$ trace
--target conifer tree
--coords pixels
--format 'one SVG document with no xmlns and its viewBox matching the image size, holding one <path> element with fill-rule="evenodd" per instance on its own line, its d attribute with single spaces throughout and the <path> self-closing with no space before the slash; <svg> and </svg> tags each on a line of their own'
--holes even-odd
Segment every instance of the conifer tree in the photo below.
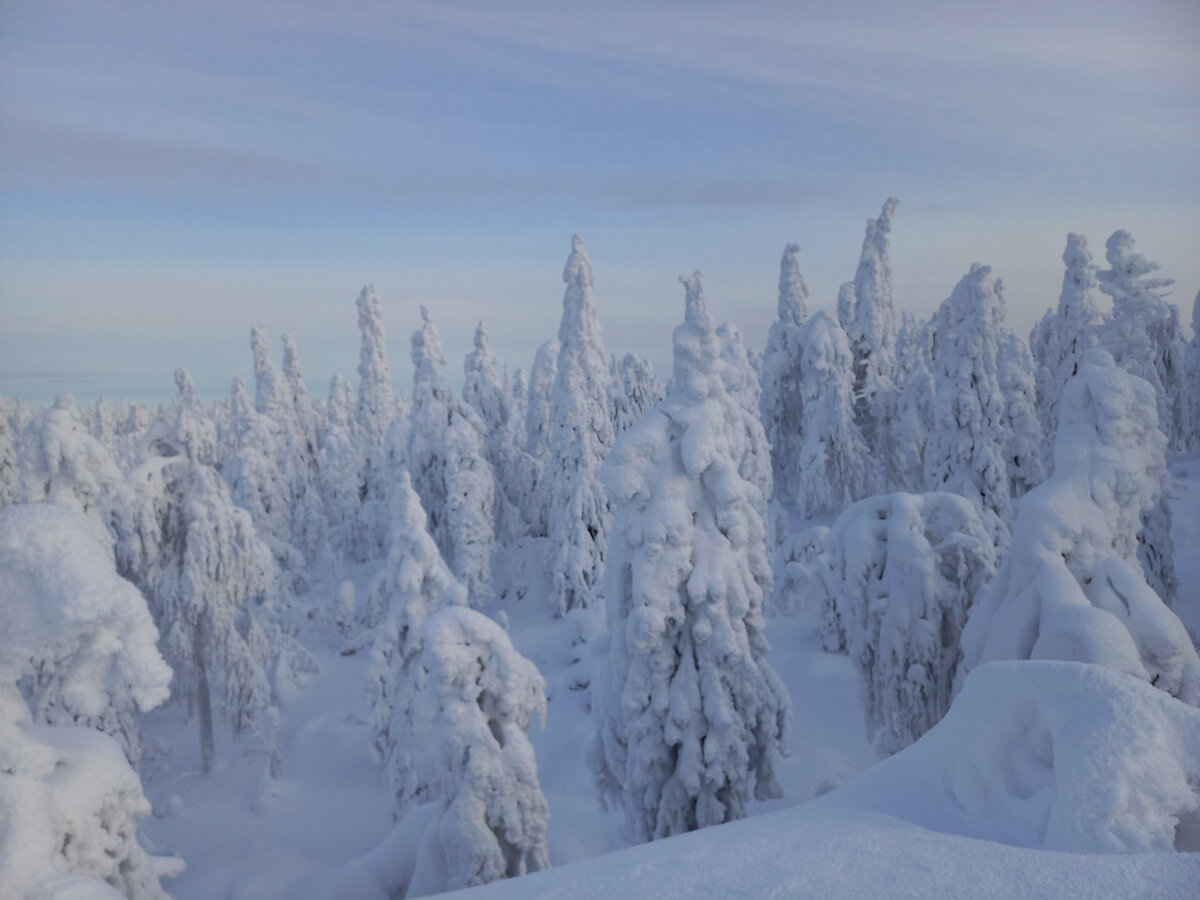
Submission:
<svg viewBox="0 0 1200 900">
<path fill-rule="evenodd" d="M 774 492 L 776 497 L 792 502 L 796 496 L 801 473 L 799 469 L 800 427 L 803 405 L 801 361 L 803 323 L 809 318 L 806 303 L 808 290 L 798 264 L 799 244 L 793 243 L 786 246 L 781 263 L 777 317 L 770 327 L 764 354 L 760 401 L 761 418 L 771 450 Z"/>
<path fill-rule="evenodd" d="M 611 513 L 597 473 L 615 437 L 609 409 L 609 372 L 596 304 L 592 266 L 581 239 L 576 235 L 562 275 L 566 285 L 559 334 L 560 347 L 556 375 L 550 398 L 550 431 L 547 460 L 543 475 L 548 506 L 548 533 L 551 543 L 553 583 L 550 604 L 557 617 L 571 609 L 591 607 L 595 602 L 604 565 L 606 536 Z"/>
<path fill-rule="evenodd" d="M 686 289 L 685 322 L 675 330 L 675 376 L 665 401 L 621 435 L 600 472 L 615 510 L 611 549 L 603 580 L 611 638 L 606 670 L 592 683 L 598 735 L 591 757 L 603 798 L 624 806 L 629 837 L 641 842 L 743 817 L 752 792 L 759 799 L 780 795 L 772 769 L 790 711 L 785 688 L 767 663 L 762 601 L 771 588 L 761 490 L 738 473 L 746 442 L 743 407 L 725 386 L 731 379 L 697 274 L 683 280 Z"/>
<path fill-rule="evenodd" d="M 495 478 L 485 456 L 481 434 L 484 426 L 472 408 L 453 392 L 446 377 L 446 360 L 438 332 L 425 307 L 421 307 L 422 326 L 412 337 L 412 355 L 415 368 L 407 454 L 413 483 L 428 516 L 429 530 L 448 565 L 467 588 L 472 603 L 478 605 L 487 600 L 490 587 L 490 562 L 494 531 L 493 527 Z"/>
</svg>

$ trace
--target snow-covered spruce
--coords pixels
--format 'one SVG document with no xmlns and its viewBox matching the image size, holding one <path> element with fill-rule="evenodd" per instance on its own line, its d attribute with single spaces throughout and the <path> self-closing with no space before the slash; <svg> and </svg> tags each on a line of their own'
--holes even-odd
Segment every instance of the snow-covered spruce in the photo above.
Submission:
<svg viewBox="0 0 1200 900">
<path fill-rule="evenodd" d="M 97 536 L 110 542 L 125 503 L 123 477 L 110 450 L 89 432 L 70 394 L 57 396 L 54 404 L 39 412 L 25 427 L 21 435 L 17 460 L 18 478 L 26 501 L 43 501 L 79 510 L 88 520 Z"/>
<path fill-rule="evenodd" d="M 12 414 L 12 405 L 8 399 L 0 395 L 0 509 L 21 501 L 22 494 L 18 472 L 17 450 L 18 430 Z"/>
<path fill-rule="evenodd" d="M 446 362 L 439 334 L 425 306 L 420 307 L 422 326 L 412 336 L 412 357 L 415 368 L 407 454 L 412 481 L 428 517 L 428 529 L 451 570 L 466 585 L 472 604 L 477 606 L 489 599 L 491 579 L 490 564 L 494 533 L 495 477 L 484 455 L 483 425 L 475 411 L 452 390 L 446 376 Z"/>
<path fill-rule="evenodd" d="M 525 436 L 526 467 L 523 473 L 523 493 L 525 505 L 525 517 L 533 537 L 547 537 L 549 525 L 549 492 L 544 488 L 550 455 L 551 425 L 551 397 L 557 374 L 557 367 L 560 345 L 557 340 L 549 340 L 539 346 L 531 367 L 525 413 Z"/>
<path fill-rule="evenodd" d="M 506 545 L 525 533 L 523 483 L 527 467 L 523 462 L 524 420 L 519 416 L 511 389 L 506 385 L 498 360 L 491 349 L 484 323 L 479 321 L 474 336 L 474 348 L 464 360 L 465 379 L 462 398 L 475 412 L 481 424 L 484 455 L 494 474 L 494 526 L 500 543 Z"/>
<path fill-rule="evenodd" d="M 1001 553 L 1010 540 L 1012 511 L 1006 455 L 1012 441 L 1005 400 L 1000 387 L 998 364 L 999 345 L 1004 336 L 1002 282 L 993 276 L 990 267 L 975 263 L 935 314 L 932 349 L 934 388 L 930 434 L 925 457 L 926 483 L 931 490 L 954 492 L 966 497 L 975 505 Z"/>
<path fill-rule="evenodd" d="M 674 380 L 665 400 L 621 436 L 600 473 L 614 506 L 614 526 L 603 586 L 612 638 L 606 667 L 593 682 L 593 704 L 598 733 L 591 757 L 603 798 L 625 807 L 629 837 L 641 842 L 743 817 L 751 792 L 760 799 L 780 794 L 772 769 L 790 713 L 785 688 L 767 663 L 762 603 L 771 586 L 760 489 L 738 473 L 746 442 L 742 406 L 728 393 L 720 345 L 704 302 L 699 273 L 686 279 L 686 321 L 675 330 Z"/>
<path fill-rule="evenodd" d="M 884 479 L 878 455 L 872 453 L 855 422 L 852 377 L 853 358 L 844 331 L 827 313 L 819 312 L 807 320 L 802 330 L 800 361 L 802 402 L 796 471 L 796 493 L 792 499 L 799 514 L 806 519 L 838 512 L 849 503 L 883 489 Z"/>
<path fill-rule="evenodd" d="M 526 732 L 534 718 L 544 727 L 546 710 L 545 683 L 535 666 L 516 652 L 503 629 L 484 615 L 460 606 L 448 606 L 429 617 L 421 628 L 421 676 L 413 699 L 411 733 L 422 735 L 414 758 L 414 777 L 428 795 L 439 800 L 440 814 L 426 832 L 406 896 L 412 897 L 491 882 L 550 867 L 546 833 L 549 810 L 538 781 L 536 757 Z"/>
<path fill-rule="evenodd" d="M 931 350 L 933 326 L 929 323 L 919 323 L 912 313 L 906 311 L 902 316 L 902 324 L 897 340 L 897 356 L 900 384 L 893 438 L 895 469 L 894 476 L 899 487 L 912 492 L 921 492 L 925 485 L 925 453 L 929 438 L 934 390 Z"/>
<path fill-rule="evenodd" d="M 612 416 L 616 435 L 621 433 L 662 400 L 665 395 L 665 386 L 654 370 L 649 360 L 628 352 L 618 364 L 614 357 L 611 368 Z"/>
<path fill-rule="evenodd" d="M 267 545 L 292 591 L 299 594 L 308 590 L 308 579 L 305 557 L 292 543 L 291 491 L 280 462 L 281 428 L 273 419 L 259 412 L 251 404 L 241 377 L 235 377 L 231 388 L 230 405 L 230 449 L 220 468 L 234 504 L 249 512 L 257 534 Z"/>
<path fill-rule="evenodd" d="M 856 421 L 867 443 L 884 463 L 885 473 L 890 479 L 895 480 L 891 442 L 897 392 L 896 379 L 897 365 L 895 347 L 898 325 L 894 304 L 889 242 L 892 220 L 898 200 L 892 197 L 885 202 L 878 218 L 868 220 L 854 285 L 853 321 L 845 327 L 853 355 L 853 394 L 855 402 Z"/>
<path fill-rule="evenodd" d="M 1045 440 L 1037 415 L 1034 364 L 1027 343 L 1007 329 L 998 340 L 997 358 L 998 380 L 1005 405 L 1004 426 L 1010 437 L 1006 457 L 1009 480 L 1010 497 L 1018 498 L 1044 480 L 1046 474 L 1043 455 Z"/>
<path fill-rule="evenodd" d="M 284 386 L 290 414 L 285 433 L 287 444 L 287 471 L 292 498 L 289 505 L 293 546 L 300 550 L 310 566 L 329 554 L 328 537 L 328 518 L 322 497 L 315 412 L 304 381 L 295 340 L 289 333 L 282 336 Z"/>
<path fill-rule="evenodd" d="M 798 264 L 799 244 L 791 243 L 785 248 L 780 267 L 779 290 L 777 317 L 770 327 L 763 359 L 760 400 L 760 414 L 771 450 L 774 496 L 788 503 L 793 502 L 799 485 L 800 473 L 799 468 L 801 421 L 803 405 L 801 363 L 803 325 L 808 317 L 806 302 L 808 290 Z"/>
<path fill-rule="evenodd" d="M 356 301 L 361 338 L 358 400 L 355 435 L 359 452 L 358 461 L 361 503 L 354 541 L 355 557 L 363 561 L 380 556 L 386 548 L 388 487 L 386 459 L 386 437 L 395 414 L 395 405 L 386 350 L 386 338 L 381 307 L 373 285 L 366 285 Z"/>
<path fill-rule="evenodd" d="M 824 537 L 826 622 L 839 632 L 825 635 L 825 646 L 843 645 L 862 674 L 867 731 L 882 753 L 892 754 L 917 740 L 943 716 L 950 705 L 954 676 L 961 655 L 960 636 L 973 599 L 995 572 L 995 549 L 974 508 L 965 498 L 949 493 L 910 494 L 899 493 L 868 498 L 844 510 Z"/>
<path fill-rule="evenodd" d="M 266 674 L 283 651 L 283 635 L 266 619 L 267 607 L 275 603 L 279 577 L 270 549 L 258 538 L 248 513 L 234 505 L 227 485 L 205 458 L 211 459 L 211 445 L 195 437 L 215 431 L 195 397 L 190 378 L 182 368 L 175 373 L 179 391 L 171 407 L 150 427 L 149 457 L 130 478 L 138 488 L 128 530 L 118 542 L 118 556 L 127 575 L 144 590 L 163 638 L 164 652 L 176 673 L 174 692 L 186 698 L 199 716 L 202 764 L 206 772 L 214 763 L 213 700 L 237 733 L 258 728 L 273 693 Z"/>
<path fill-rule="evenodd" d="M 544 493 L 548 504 L 548 533 L 551 543 L 553 582 L 550 607 L 557 617 L 572 609 L 594 606 L 604 565 L 606 537 L 611 515 L 597 472 L 614 441 L 614 430 L 609 408 L 609 370 L 597 312 L 592 266 L 581 239 L 576 235 L 562 275 L 566 286 L 559 332 L 560 348 L 555 379 L 550 398 L 550 431 L 547 460 L 543 472 Z"/>
<path fill-rule="evenodd" d="M 1183 449 L 1185 436 L 1190 430 L 1191 405 L 1184 376 L 1184 339 L 1178 308 L 1164 299 L 1162 289 L 1173 285 L 1173 279 L 1152 276 L 1161 266 L 1134 250 L 1134 239 L 1128 231 L 1118 230 L 1106 241 L 1106 258 L 1112 268 L 1099 274 L 1100 290 L 1113 298 L 1112 314 L 1104 326 L 1100 342 L 1124 369 L 1146 380 L 1154 387 L 1161 428 L 1167 436 L 1169 450 Z"/>
<path fill-rule="evenodd" d="M 1140 678 L 1192 705 L 1200 705 L 1200 660 L 1184 626 L 1146 582 L 1138 562 L 1138 532 L 1142 515 L 1158 503 L 1164 488 L 1166 438 L 1159 429 L 1152 385 L 1122 370 L 1105 351 L 1095 347 L 1084 356 L 1077 375 L 1066 385 L 1060 401 L 1054 475 L 1022 498 L 1013 543 L 995 578 L 978 598 L 962 635 L 964 673 L 992 660 L 1052 658 L 1099 664 Z"/>
<path fill-rule="evenodd" d="M 119 722 L 132 722 L 133 705 L 147 711 L 166 700 L 171 674 L 155 647 L 157 634 L 142 595 L 114 571 L 111 551 L 81 512 L 39 502 L 0 510 L 0 698 L 0 883 L 6 896 L 123 896 L 140 900 L 166 897 L 159 884 L 160 860 L 152 859 L 136 841 L 136 819 L 150 812 L 138 779 L 117 742 L 93 728 L 109 731 Z M 16 686 L 22 676 L 33 681 L 33 719 L 52 725 L 36 725 Z M 128 747 L 137 734 L 118 731 Z"/>
<path fill-rule="evenodd" d="M 320 488 L 329 524 L 329 541 L 334 551 L 341 556 L 353 557 L 356 526 L 361 499 L 360 490 L 360 469 L 355 434 L 355 409 L 353 397 L 348 382 L 341 375 L 335 374 L 331 379 L 321 427 L 318 432 Z"/>
<path fill-rule="evenodd" d="M 1062 256 L 1066 268 L 1057 308 L 1046 312 L 1030 334 L 1030 349 L 1036 365 L 1035 377 L 1038 415 L 1045 435 L 1053 435 L 1057 426 L 1057 408 L 1064 385 L 1075 374 L 1084 353 L 1098 341 L 1098 328 L 1103 318 L 1098 306 L 1096 268 L 1085 236 L 1072 233 L 1067 235 L 1067 243 Z"/>
<path fill-rule="evenodd" d="M 391 517 L 392 531 L 387 564 L 371 581 L 363 624 L 372 636 L 371 663 L 367 694 L 375 749 L 382 758 L 397 814 L 403 815 L 410 806 L 428 801 L 428 786 L 418 779 L 414 761 L 422 741 L 412 731 L 412 700 L 423 679 L 418 667 L 421 650 L 421 626 L 431 614 L 446 606 L 467 604 L 467 592 L 448 568 L 426 528 L 426 515 L 406 471 L 393 491 Z"/>
<path fill-rule="evenodd" d="M 744 451 L 739 464 L 739 474 L 759 488 L 763 501 L 761 512 L 765 521 L 768 502 L 773 493 L 773 480 L 771 450 L 760 415 L 760 372 L 756 371 L 739 329 L 731 323 L 724 323 L 716 329 L 722 359 L 726 364 L 722 370 L 726 390 L 743 410 L 742 424 L 745 431 Z"/>
</svg>

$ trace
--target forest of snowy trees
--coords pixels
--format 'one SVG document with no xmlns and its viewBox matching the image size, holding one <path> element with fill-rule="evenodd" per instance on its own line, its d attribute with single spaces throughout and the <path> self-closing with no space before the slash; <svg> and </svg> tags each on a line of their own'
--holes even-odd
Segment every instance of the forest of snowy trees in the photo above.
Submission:
<svg viewBox="0 0 1200 900">
<path fill-rule="evenodd" d="M 857 270 L 836 297 L 810 298 L 799 244 L 783 249 L 775 320 L 762 350 L 711 316 L 700 272 L 684 277 L 669 378 L 640 356 L 611 354 L 602 337 L 603 295 L 583 241 L 573 237 L 564 269 L 561 327 L 524 370 L 501 364 L 480 321 L 456 391 L 433 309 L 413 310 L 411 396 L 393 393 L 394 353 L 372 285 L 356 299 L 361 348 L 356 382 L 335 374 L 324 397 L 309 394 L 296 341 L 249 329 L 254 386 L 233 377 L 228 398 L 202 400 L 185 369 L 174 372 L 174 397 L 158 406 L 60 398 L 42 410 L 0 396 L 0 880 L 15 898 L 73 888 L 72 896 L 164 897 L 184 861 L 158 857 L 137 840 L 147 760 L 180 754 L 203 780 L 248 753 L 261 762 L 264 783 L 282 785 L 291 763 L 282 732 L 289 704 L 320 678 L 325 657 L 362 661 L 364 675 L 335 712 L 354 711 L 396 824 L 386 839 L 342 872 L 352 896 L 416 897 L 549 868 L 548 823 L 556 810 L 543 791 L 530 729 L 555 730 L 558 706 L 576 698 L 590 722 L 586 756 L 596 807 L 619 811 L 624 842 L 642 843 L 739 819 L 783 793 L 777 771 L 791 734 L 807 729 L 767 656 L 773 621 L 808 613 L 820 622 L 819 647 L 847 657 L 861 680 L 862 723 L 881 763 L 871 785 L 930 754 L 987 753 L 971 725 L 997 697 L 1047 696 L 1047 660 L 1080 709 L 1121 696 L 1143 699 L 1111 714 L 1099 745 L 1130 727 L 1200 737 L 1200 656 L 1175 607 L 1200 589 L 1175 574 L 1169 461 L 1200 450 L 1200 294 L 1191 309 L 1191 337 L 1157 267 L 1123 230 L 1108 238 L 1100 264 L 1082 235 L 1067 235 L 1061 293 L 1025 340 L 1007 324 L 1004 283 L 987 265 L 971 264 L 927 322 L 894 307 L 890 233 L 902 224 L 894 197 L 867 224 Z M 1051 766 L 1079 765 L 1039 834 L 1011 843 L 1088 851 L 1200 849 L 1185 823 L 1200 806 L 1200 739 L 1174 744 L 1174 781 L 1119 754 L 1084 774 L 1088 735 L 1075 735 Z M 520 628 L 548 628 L 565 673 L 545 671 L 519 651 L 507 610 L 524 602 Z M 165 704 L 187 722 L 189 749 L 143 738 L 148 711 Z M 1035 730 L 1015 711 L 979 732 L 1026 752 Z M 1088 779 L 1121 788 L 1125 803 L 1085 802 Z M 1008 842 L 1004 827 L 974 831 L 959 832 Z"/>
</svg>

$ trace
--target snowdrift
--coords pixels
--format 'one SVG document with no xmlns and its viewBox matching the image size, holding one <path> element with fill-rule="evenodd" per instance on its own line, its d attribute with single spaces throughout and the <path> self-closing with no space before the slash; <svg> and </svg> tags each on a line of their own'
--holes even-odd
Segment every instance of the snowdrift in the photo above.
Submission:
<svg viewBox="0 0 1200 900">
<path fill-rule="evenodd" d="M 972 673 L 946 717 L 918 742 L 836 790 L 803 806 L 643 845 L 589 861 L 475 889 L 476 898 L 725 897 L 882 896 L 893 898 L 962 895 L 969 876 L 971 897 L 1193 897 L 1200 880 L 1200 853 L 1172 853 L 1174 847 L 1196 849 L 1200 775 L 1200 712 L 1134 678 L 1093 665 L 1047 661 L 989 663 Z"/>
</svg>

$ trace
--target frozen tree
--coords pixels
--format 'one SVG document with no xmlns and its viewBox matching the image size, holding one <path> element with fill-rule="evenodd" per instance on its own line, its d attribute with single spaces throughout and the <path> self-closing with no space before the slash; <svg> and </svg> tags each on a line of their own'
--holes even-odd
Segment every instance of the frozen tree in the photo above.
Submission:
<svg viewBox="0 0 1200 900">
<path fill-rule="evenodd" d="M 998 340 L 997 357 L 998 381 L 1005 405 L 1005 430 L 1010 434 L 1006 457 L 1008 471 L 1010 496 L 1018 498 L 1045 479 L 1043 432 L 1037 416 L 1034 365 L 1027 343 L 1006 330 Z"/>
<path fill-rule="evenodd" d="M 165 698 L 171 675 L 154 646 L 158 636 L 141 593 L 115 571 L 110 537 L 97 535 L 94 526 L 76 509 L 47 504 L 15 505 L 0 514 L 0 602 L 8 642 L 24 643 L 24 648 L 8 647 L 12 663 L 25 676 L 24 689 L 35 721 L 55 725 L 83 725 L 106 733 L 115 739 L 134 765 L 141 756 L 140 730 L 134 715 L 135 706 L 146 710 Z M 125 647 L 128 652 L 113 657 L 111 646 Z M 15 676 L 2 678 L 5 684 L 13 683 Z"/>
<path fill-rule="evenodd" d="M 924 468 L 925 450 L 928 442 L 934 384 L 931 359 L 932 326 L 920 324 L 910 312 L 904 312 L 897 342 L 897 354 L 900 382 L 893 439 L 896 482 L 909 491 L 921 491 L 925 483 Z"/>
<path fill-rule="evenodd" d="M 722 359 L 726 364 L 721 370 L 726 390 L 743 410 L 742 425 L 745 431 L 744 452 L 739 464 L 739 474 L 758 487 L 763 499 L 762 514 L 766 516 L 767 503 L 773 492 L 771 449 L 760 416 L 760 374 L 754 370 L 740 330 L 732 323 L 724 323 L 716 329 Z M 703 294 L 703 287 L 698 281 L 695 288 Z"/>
<path fill-rule="evenodd" d="M 847 333 L 853 326 L 855 315 L 856 300 L 855 295 L 855 285 L 853 281 L 840 284 L 836 309 L 838 322 Z"/>
<path fill-rule="evenodd" d="M 1167 437 L 1169 450 L 1181 449 L 1185 443 L 1184 437 L 1190 430 L 1190 405 L 1184 369 L 1184 342 L 1177 308 L 1163 299 L 1161 290 L 1173 283 L 1171 279 L 1151 277 L 1160 267 L 1133 249 L 1134 239 L 1127 231 L 1117 231 L 1108 239 L 1106 257 L 1112 268 L 1099 274 L 1100 290 L 1113 297 L 1113 312 L 1102 328 L 1101 344 L 1125 370 L 1149 382 L 1155 391 L 1159 427 Z M 1170 604 L 1176 592 L 1176 579 L 1171 542 L 1171 512 L 1165 491 L 1155 506 L 1143 512 L 1143 533 L 1140 551 L 1142 564 L 1151 588 Z"/>
<path fill-rule="evenodd" d="M 593 702 L 598 734 L 591 756 L 602 797 L 624 807 L 630 838 L 646 841 L 744 817 L 751 792 L 759 799 L 780 796 L 772 768 L 790 715 L 785 687 L 766 662 L 763 603 L 773 581 L 766 551 L 761 490 L 738 473 L 745 448 L 744 410 L 726 387 L 728 376 L 697 274 L 686 279 L 686 319 L 674 332 L 674 378 L 665 400 L 620 437 L 600 472 L 615 510 L 604 588 L 611 638 L 607 666 L 593 681 Z"/>
<path fill-rule="evenodd" d="M 611 369 L 613 418 L 615 434 L 619 434 L 662 400 L 665 395 L 665 387 L 648 360 L 630 353 L 625 355 L 618 364 L 614 358 Z"/>
<path fill-rule="evenodd" d="M 11 413 L 9 402 L 0 394 L 0 509 L 19 502 L 22 496 L 18 472 L 17 451 L 17 429 Z"/>
<path fill-rule="evenodd" d="M 26 426 L 21 436 L 18 458 L 19 479 L 24 489 L 24 500 L 43 501 L 79 510 L 86 516 L 96 534 L 111 543 L 110 533 L 115 529 L 114 517 L 120 516 L 123 503 L 123 478 L 109 449 L 90 434 L 70 394 L 57 396 L 54 404 L 38 413 Z"/>
<path fill-rule="evenodd" d="M 483 425 L 475 411 L 453 392 L 446 377 L 446 362 L 439 334 L 425 307 L 421 306 L 422 326 L 412 337 L 412 357 L 415 368 L 407 456 L 413 483 L 428 516 L 429 530 L 448 565 L 467 588 L 473 605 L 486 601 L 490 585 L 490 562 L 494 531 L 493 527 L 495 479 L 485 456 L 482 437 Z"/>
<path fill-rule="evenodd" d="M 1181 449 L 1190 427 L 1190 406 L 1184 371 L 1185 344 L 1178 308 L 1165 301 L 1161 289 L 1172 285 L 1173 279 L 1151 276 L 1161 267 L 1134 250 L 1134 240 L 1128 231 L 1118 230 L 1106 242 L 1106 257 L 1112 269 L 1099 273 L 1100 290 L 1112 297 L 1113 311 L 1103 330 L 1101 343 L 1124 369 L 1148 381 L 1155 389 L 1160 427 L 1167 436 L 1170 450 Z"/>
<path fill-rule="evenodd" d="M 282 336 L 284 388 L 291 413 L 285 434 L 287 442 L 287 466 L 291 495 L 290 503 L 292 542 L 304 555 L 309 564 L 315 563 L 328 549 L 327 537 L 328 521 L 322 498 L 315 411 L 304 381 L 295 341 L 291 335 Z"/>
<path fill-rule="evenodd" d="M 551 606 L 557 617 L 572 609 L 594 605 L 604 564 L 606 536 L 611 514 L 597 472 L 615 437 L 609 409 L 609 373 L 596 304 L 591 262 L 580 238 L 575 236 L 563 273 L 565 288 L 559 335 L 560 351 L 550 399 L 550 430 L 547 459 L 543 470 L 544 494 L 548 507 L 548 533 L 553 549 Z"/>
<path fill-rule="evenodd" d="M 424 785 L 414 780 L 414 760 L 425 738 L 412 732 L 413 698 L 424 676 L 419 671 L 422 623 L 433 613 L 448 605 L 466 605 L 467 592 L 450 571 L 426 529 L 426 516 L 406 471 L 393 492 L 391 516 L 392 533 L 387 564 L 370 585 L 363 625 L 372 631 L 371 667 L 368 685 L 368 699 L 375 749 L 382 758 L 398 815 L 403 815 L 411 805 L 429 801 Z"/>
<path fill-rule="evenodd" d="M 276 366 L 272 356 L 267 338 L 261 326 L 257 325 L 251 328 L 250 338 L 255 378 L 255 407 L 258 412 L 269 417 L 282 428 L 286 428 L 295 414 L 287 384 L 282 374 Z"/>
<path fill-rule="evenodd" d="M 791 243 L 785 249 L 781 262 L 777 316 L 770 328 L 763 360 L 760 400 L 760 415 L 771 450 L 774 490 L 775 496 L 790 502 L 795 498 L 799 483 L 800 424 L 803 406 L 801 360 L 803 326 L 808 317 L 806 302 L 808 289 L 798 264 L 799 244 Z"/>
<path fill-rule="evenodd" d="M 1138 531 L 1142 516 L 1160 501 L 1166 476 L 1165 437 L 1158 427 L 1154 387 L 1119 368 L 1107 352 L 1095 347 L 1082 358 L 1077 375 L 1067 384 L 1060 399 L 1054 475 L 1022 498 L 1010 549 L 997 574 L 975 603 L 962 637 L 964 673 L 991 661 L 1009 659 L 1058 659 L 1099 664 L 1139 677 L 1192 705 L 1200 705 L 1200 661 L 1184 626 L 1146 582 L 1138 562 Z"/>
<path fill-rule="evenodd" d="M 381 308 L 373 286 L 366 285 L 357 300 L 358 323 L 361 334 L 356 439 L 360 455 L 360 523 L 356 531 L 357 542 L 355 557 L 361 560 L 377 557 L 383 552 L 387 535 L 386 521 L 388 487 L 385 462 L 387 433 L 395 414 L 395 406 L 386 351 L 386 339 Z"/>
<path fill-rule="evenodd" d="M 1085 237 L 1074 233 L 1067 235 L 1067 243 L 1062 258 L 1066 268 L 1057 308 L 1046 313 L 1030 334 L 1030 349 L 1036 365 L 1035 377 L 1039 420 L 1046 435 L 1053 435 L 1057 425 L 1057 406 L 1064 386 L 1076 372 L 1084 353 L 1097 342 L 1099 326 L 1103 318 L 1097 303 L 1097 278 L 1095 265 Z"/>
<path fill-rule="evenodd" d="M 128 529 L 119 537 L 117 550 L 123 571 L 145 592 L 163 639 L 164 652 L 176 673 L 175 690 L 198 713 L 203 767 L 208 772 L 214 760 L 213 698 L 237 732 L 258 728 L 272 693 L 266 673 L 279 644 L 277 630 L 260 620 L 275 600 L 278 576 L 270 549 L 257 537 L 249 513 L 234 505 L 226 483 L 211 466 L 211 442 L 196 437 L 214 432 L 196 401 L 190 377 L 181 369 L 176 371 L 177 397 L 150 428 L 148 458 L 131 477 L 137 488 Z"/>
<path fill-rule="evenodd" d="M 826 624 L 835 623 L 842 633 L 825 637 L 827 647 L 843 643 L 862 676 L 868 732 L 881 752 L 892 754 L 914 742 L 940 720 L 949 707 L 955 672 L 961 656 L 960 637 L 973 599 L 995 572 L 995 548 L 975 509 L 967 499 L 948 493 L 910 494 L 898 493 L 872 497 L 850 506 L 838 517 L 824 539 L 826 574 Z"/>
<path fill-rule="evenodd" d="M 997 357 L 1003 322 L 1002 282 L 993 276 L 989 267 L 975 263 L 935 314 L 932 350 L 934 385 L 931 429 L 925 457 L 926 484 L 931 488 L 962 494 L 974 503 L 1001 553 L 1007 546 L 1010 534 L 1011 505 L 1006 454 L 1011 443 L 1005 399 L 1000 388 Z"/>
<path fill-rule="evenodd" d="M 323 503 L 329 522 L 329 539 L 334 550 L 343 555 L 352 555 L 355 545 L 354 536 L 361 497 L 359 463 L 355 441 L 355 409 L 353 397 L 348 383 L 341 375 L 335 374 L 331 379 L 324 414 L 324 420 L 319 433 L 318 466 Z"/>
<path fill-rule="evenodd" d="M 549 533 L 549 496 L 545 488 L 546 470 L 550 455 L 551 421 L 551 395 L 557 375 L 557 365 L 560 346 L 558 340 L 549 340 L 540 345 L 531 368 L 525 412 L 525 447 L 526 455 L 522 489 L 525 506 L 525 517 L 533 537 L 544 537 Z"/>
<path fill-rule="evenodd" d="M 801 336 L 801 382 L 802 388 L 800 433 L 795 464 L 797 473 L 796 494 L 792 499 L 800 516 L 810 518 L 837 512 L 848 504 L 883 488 L 883 476 L 878 457 L 871 453 L 855 421 L 852 388 L 853 357 L 844 331 L 827 313 L 819 312 L 805 322 Z"/>
<path fill-rule="evenodd" d="M 290 487 L 279 463 L 280 426 L 271 418 L 258 412 L 251 404 L 244 383 L 240 377 L 235 377 L 231 389 L 230 404 L 231 416 L 230 433 L 233 446 L 221 468 L 221 474 L 228 486 L 233 502 L 249 513 L 257 534 L 269 548 L 281 571 L 286 573 L 292 590 L 302 594 L 308 587 L 305 557 L 292 544 Z"/>
<path fill-rule="evenodd" d="M 854 282 L 854 319 L 845 329 L 853 355 L 853 391 L 857 423 L 869 447 L 884 463 L 888 478 L 895 479 L 891 441 L 897 391 L 895 380 L 897 369 L 895 345 L 898 325 L 894 305 L 889 243 L 892 219 L 898 200 L 893 197 L 884 202 L 879 218 L 868 220 L 859 263 Z"/>
<path fill-rule="evenodd" d="M 131 715 L 134 704 L 146 711 L 166 700 L 171 673 L 155 648 L 157 634 L 141 594 L 114 571 L 110 549 L 80 512 L 42 503 L 12 506 L 0 511 L 0 689 L 0 879 L 5 897 L 123 896 L 139 900 L 165 898 L 158 877 L 179 866 L 149 856 L 137 841 L 136 819 L 150 812 L 137 776 L 111 737 L 73 723 L 102 728 Z M 33 681 L 33 716 L 17 689 L 18 680 Z"/>
<path fill-rule="evenodd" d="M 526 733 L 533 719 L 544 725 L 546 711 L 545 682 L 534 666 L 514 649 L 502 627 L 474 610 L 451 605 L 431 616 L 422 627 L 421 678 L 414 697 L 411 729 L 421 736 L 411 777 L 439 802 L 440 815 L 426 833 L 407 895 L 416 896 L 482 884 L 550 867 L 546 833 L 549 809 L 538 782 L 536 757 Z"/>
<path fill-rule="evenodd" d="M 500 542 L 505 545 L 525 531 L 522 509 L 522 450 L 524 423 L 517 415 L 511 390 L 505 386 L 499 363 L 490 346 L 487 333 L 481 320 L 477 326 L 474 337 L 474 348 L 464 360 L 465 380 L 462 397 L 474 411 L 481 423 L 484 454 L 495 476 L 495 523 Z"/>
</svg>

